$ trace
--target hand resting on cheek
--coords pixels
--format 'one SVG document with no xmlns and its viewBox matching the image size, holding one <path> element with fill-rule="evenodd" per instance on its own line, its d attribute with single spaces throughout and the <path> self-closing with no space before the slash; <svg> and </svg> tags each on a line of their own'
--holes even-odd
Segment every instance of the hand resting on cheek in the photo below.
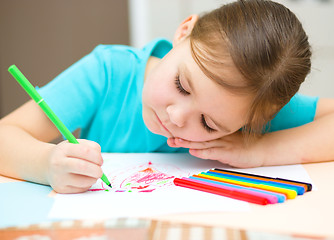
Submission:
<svg viewBox="0 0 334 240">
<path fill-rule="evenodd" d="M 259 167 L 263 165 L 262 159 L 259 154 L 255 154 L 257 150 L 257 145 L 258 141 L 253 141 L 250 143 L 246 144 L 240 131 L 235 132 L 235 133 L 216 139 L 209 141 L 199 142 L 195 142 L 182 139 L 178 138 L 170 138 L 166 141 L 170 147 L 176 147 L 189 148 L 189 153 L 194 156 L 200 158 L 205 159 L 216 160 L 234 167 L 243 168 Z"/>
</svg>

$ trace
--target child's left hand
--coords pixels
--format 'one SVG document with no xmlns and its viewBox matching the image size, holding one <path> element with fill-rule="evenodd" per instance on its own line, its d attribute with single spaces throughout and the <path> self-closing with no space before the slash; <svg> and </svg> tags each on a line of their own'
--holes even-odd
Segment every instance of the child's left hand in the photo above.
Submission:
<svg viewBox="0 0 334 240">
<path fill-rule="evenodd" d="M 258 146 L 257 141 L 252 142 L 247 145 L 245 145 L 243 138 L 242 133 L 238 131 L 238 132 L 232 134 L 221 138 L 209 141 L 201 142 L 194 142 L 177 138 L 170 138 L 166 141 L 170 147 L 176 147 L 189 148 L 189 153 L 194 156 L 199 158 L 206 159 L 217 160 L 223 163 L 236 167 L 243 168 L 258 167 L 263 165 L 262 157 L 257 154 L 262 151 L 257 151 Z"/>
</svg>

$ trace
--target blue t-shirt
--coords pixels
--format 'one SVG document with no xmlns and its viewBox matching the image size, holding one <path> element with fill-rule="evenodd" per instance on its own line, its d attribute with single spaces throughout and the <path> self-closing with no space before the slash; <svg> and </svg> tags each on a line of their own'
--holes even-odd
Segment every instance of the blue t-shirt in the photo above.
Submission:
<svg viewBox="0 0 334 240">
<path fill-rule="evenodd" d="M 103 152 L 183 152 L 188 150 L 171 148 L 166 143 L 166 137 L 151 133 L 145 125 L 142 116 L 142 93 L 146 64 L 149 56 L 164 57 L 173 46 L 169 41 L 162 39 L 156 39 L 142 49 L 138 49 L 127 46 L 117 45 L 99 45 L 89 54 L 74 64 L 45 86 L 38 91 L 55 113 L 70 131 L 81 129 L 80 138 L 91 140 L 100 144 Z M 284 108 L 271 123 L 271 130 L 278 130 L 301 125 L 312 121 L 314 117 L 317 99 L 304 96 L 296 95 L 289 105 Z"/>
<path fill-rule="evenodd" d="M 292 97 L 288 104 L 283 107 L 276 115 L 272 121 L 268 125 L 268 131 L 271 132 L 300 126 L 313 121 L 315 116 L 317 104 L 320 97 L 314 97 L 297 94 L 293 97 Z"/>
</svg>

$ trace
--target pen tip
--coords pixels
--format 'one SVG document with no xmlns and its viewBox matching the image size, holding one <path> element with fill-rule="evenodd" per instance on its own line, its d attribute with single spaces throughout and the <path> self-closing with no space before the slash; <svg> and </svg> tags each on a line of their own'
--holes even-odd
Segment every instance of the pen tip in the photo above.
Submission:
<svg viewBox="0 0 334 240">
<path fill-rule="evenodd" d="M 108 184 L 109 187 L 112 188 L 111 184 Z"/>
</svg>

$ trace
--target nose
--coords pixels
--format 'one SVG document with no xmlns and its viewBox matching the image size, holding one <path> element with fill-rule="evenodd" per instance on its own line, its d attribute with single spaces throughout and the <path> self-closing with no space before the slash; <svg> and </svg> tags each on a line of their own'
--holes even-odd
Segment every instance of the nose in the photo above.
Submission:
<svg viewBox="0 0 334 240">
<path fill-rule="evenodd" d="M 183 127 L 184 127 L 187 120 L 188 111 L 187 111 L 181 107 L 179 107 L 175 105 L 171 105 L 167 107 L 167 112 L 169 116 L 170 121 L 178 127 L 182 128 Z"/>
</svg>

